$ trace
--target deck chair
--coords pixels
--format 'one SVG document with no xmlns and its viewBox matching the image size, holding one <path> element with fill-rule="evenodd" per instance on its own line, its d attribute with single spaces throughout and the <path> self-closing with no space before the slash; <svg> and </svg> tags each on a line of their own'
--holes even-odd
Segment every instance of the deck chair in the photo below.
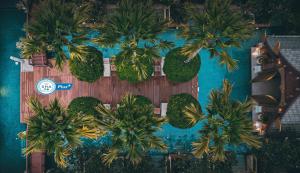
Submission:
<svg viewBox="0 0 300 173">
<path fill-rule="evenodd" d="M 161 109 L 160 107 L 161 111 L 161 117 L 166 117 L 167 113 L 166 115 L 167 112 L 167 109 L 168 103 L 161 103 Z"/>
<path fill-rule="evenodd" d="M 105 58 L 103 59 L 104 67 L 104 77 L 110 77 L 111 75 L 111 70 L 110 59 L 109 58 Z"/>
<path fill-rule="evenodd" d="M 165 57 L 162 57 L 160 66 L 160 70 L 161 76 L 165 76 L 166 75 L 163 70 Z"/>
</svg>

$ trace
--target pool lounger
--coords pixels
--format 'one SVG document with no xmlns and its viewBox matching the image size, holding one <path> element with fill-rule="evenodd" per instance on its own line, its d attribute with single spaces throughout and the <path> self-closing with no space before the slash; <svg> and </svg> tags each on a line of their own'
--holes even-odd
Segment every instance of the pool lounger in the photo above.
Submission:
<svg viewBox="0 0 300 173">
<path fill-rule="evenodd" d="M 110 59 L 109 58 L 105 58 L 103 59 L 104 65 L 104 77 L 110 77 L 111 75 L 111 70 Z"/>
<path fill-rule="evenodd" d="M 161 59 L 161 63 L 160 67 L 161 69 L 160 70 L 161 76 L 165 76 L 166 75 L 163 70 L 165 57 L 162 57 Z"/>
<path fill-rule="evenodd" d="M 166 117 L 167 109 L 168 103 L 161 103 L 161 117 Z"/>
</svg>

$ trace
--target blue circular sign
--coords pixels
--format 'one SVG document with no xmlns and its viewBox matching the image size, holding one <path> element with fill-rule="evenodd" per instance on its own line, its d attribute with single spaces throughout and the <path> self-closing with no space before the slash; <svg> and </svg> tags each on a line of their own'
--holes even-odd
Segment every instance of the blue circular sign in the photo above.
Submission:
<svg viewBox="0 0 300 173">
<path fill-rule="evenodd" d="M 44 95 L 50 94 L 54 92 L 56 88 L 56 85 L 54 81 L 49 79 L 43 79 L 39 81 L 36 86 L 38 92 L 42 94 L 46 94 Z"/>
</svg>

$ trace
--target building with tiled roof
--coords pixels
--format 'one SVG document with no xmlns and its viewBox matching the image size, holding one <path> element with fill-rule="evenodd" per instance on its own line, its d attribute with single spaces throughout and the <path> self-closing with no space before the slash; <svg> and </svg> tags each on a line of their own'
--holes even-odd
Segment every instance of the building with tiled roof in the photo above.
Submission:
<svg viewBox="0 0 300 173">
<path fill-rule="evenodd" d="M 252 96 L 256 104 L 253 109 L 252 116 L 253 114 L 253 122 L 255 125 L 257 130 L 263 134 L 265 132 L 277 130 L 291 130 L 300 132 L 300 36 L 267 36 L 262 43 L 259 44 L 252 48 L 251 52 L 252 74 Z"/>
</svg>

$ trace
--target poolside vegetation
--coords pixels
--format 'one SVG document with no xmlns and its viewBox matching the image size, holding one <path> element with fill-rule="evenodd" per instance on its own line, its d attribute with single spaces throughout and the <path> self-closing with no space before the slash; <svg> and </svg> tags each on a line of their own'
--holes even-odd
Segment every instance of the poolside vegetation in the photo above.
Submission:
<svg viewBox="0 0 300 173">
<path fill-rule="evenodd" d="M 87 33 L 86 26 L 82 24 L 85 22 L 86 18 L 82 15 L 83 9 L 78 8 L 74 3 L 69 3 L 58 0 L 46 0 L 40 2 L 32 14 L 32 18 L 35 20 L 30 20 L 28 25 L 25 26 L 25 30 L 28 36 L 20 39 L 21 54 L 23 58 L 31 58 L 35 54 L 41 53 L 45 53 L 49 55 L 56 60 L 55 64 L 58 68 L 62 69 L 64 62 L 68 59 L 78 58 L 79 59 L 83 59 L 85 55 L 93 52 L 88 52 L 87 46 L 83 44 L 87 39 L 86 35 Z"/>
<path fill-rule="evenodd" d="M 86 52 L 89 52 L 83 56 L 82 59 L 76 58 L 70 59 L 69 62 L 69 67 L 72 74 L 74 76 L 78 79 L 82 81 L 86 81 L 87 82 L 92 83 L 99 79 L 103 74 L 104 69 L 103 62 L 103 57 L 102 52 L 98 51 L 96 48 L 92 47 L 86 47 Z"/>
<path fill-rule="evenodd" d="M 21 133 L 20 137 L 28 139 L 27 145 L 23 152 L 27 155 L 39 151 L 44 151 L 48 154 L 53 155 L 55 161 L 59 167 L 66 167 L 67 165 L 66 158 L 70 153 L 72 149 L 77 147 L 82 144 L 82 137 L 93 139 L 95 139 L 103 133 L 96 127 L 94 116 L 90 115 L 77 114 L 75 115 L 68 114 L 64 108 L 60 104 L 57 99 L 53 100 L 48 106 L 44 106 L 35 98 L 31 98 L 29 102 L 29 106 L 33 112 L 33 116 L 28 120 L 27 124 L 28 130 Z"/>
<path fill-rule="evenodd" d="M 200 67 L 200 58 L 198 54 L 197 56 L 187 63 L 183 62 L 189 58 L 181 53 L 182 48 L 177 48 L 168 52 L 166 56 L 164 65 L 163 70 L 165 73 L 167 77 L 167 79 L 175 83 L 186 82 L 192 80 L 198 74 Z"/>
<path fill-rule="evenodd" d="M 183 93 L 183 94 L 174 95 L 170 98 L 167 109 L 167 115 L 168 121 L 171 125 L 175 127 L 184 129 L 186 128 L 190 128 L 195 124 L 191 124 L 189 120 L 185 115 L 184 113 L 185 107 L 191 104 L 193 104 L 194 105 L 197 112 L 201 112 L 201 108 L 200 105 L 196 99 L 191 95 Z"/>
<path fill-rule="evenodd" d="M 189 25 L 184 26 L 181 31 L 181 35 L 187 42 L 183 48 L 182 53 L 190 58 L 184 62 L 188 62 L 199 54 L 202 49 L 207 49 L 210 53 L 210 57 L 219 57 L 219 63 L 226 66 L 228 70 L 233 70 L 237 68 L 237 60 L 236 62 L 226 50 L 232 47 L 241 47 L 241 42 L 247 39 L 252 35 L 254 27 L 248 19 L 238 10 L 232 10 L 230 6 L 231 4 L 231 0 L 210 0 L 205 2 L 203 13 L 199 13 L 192 5 L 186 7 L 188 8 L 186 11 L 188 15 L 190 20 Z"/>
<path fill-rule="evenodd" d="M 108 15 L 107 19 L 100 27 L 99 31 L 101 35 L 93 41 L 97 42 L 101 46 L 111 47 L 120 44 L 121 52 L 116 58 L 117 73 L 121 79 L 125 79 L 131 82 L 139 82 L 147 80 L 152 74 L 153 70 L 149 70 L 149 67 L 153 69 L 153 65 L 150 66 L 150 62 L 153 63 L 153 59 L 160 58 L 159 50 L 173 47 L 172 43 L 159 38 L 158 35 L 167 29 L 167 22 L 163 20 L 158 20 L 157 14 L 154 10 L 151 1 L 129 0 L 123 0 L 119 2 L 118 7 L 112 14 Z"/>
<path fill-rule="evenodd" d="M 97 173 L 107 172 L 118 173 L 143 173 L 141 172 L 149 173 L 155 172 L 159 173 L 166 172 L 176 172 L 180 173 L 184 172 L 191 173 L 197 172 L 204 173 L 232 173 L 232 166 L 236 164 L 237 160 L 235 154 L 230 152 L 226 153 L 227 158 L 226 162 L 213 162 L 206 157 L 200 159 L 194 158 L 191 154 L 187 153 L 182 153 L 178 154 L 174 153 L 160 153 L 153 157 L 148 155 L 144 157 L 139 165 L 132 165 L 127 159 L 123 157 L 116 160 L 109 166 L 104 164 L 101 160 L 102 155 L 108 151 L 110 147 L 107 143 L 103 142 L 100 146 L 92 142 L 89 142 L 84 145 L 76 148 L 68 158 L 68 163 L 70 163 L 68 167 L 62 170 L 54 165 L 47 169 L 48 172 L 74 172 Z"/>
<path fill-rule="evenodd" d="M 130 49 L 127 51 L 123 51 L 118 54 L 115 59 L 114 63 L 116 66 L 118 77 L 122 80 L 126 80 L 132 83 L 135 83 L 143 81 L 151 78 L 153 71 L 154 73 L 153 64 L 153 60 L 151 56 L 146 53 L 144 53 L 145 49 L 141 49 L 140 48 L 136 49 Z M 132 55 L 136 53 L 136 54 L 137 55 L 133 56 Z"/>
<path fill-rule="evenodd" d="M 92 115 L 98 118 L 99 118 L 100 115 L 99 114 L 97 110 L 96 112 L 96 106 L 99 106 L 97 105 L 102 104 L 101 101 L 93 97 L 78 97 L 74 99 L 73 99 L 68 106 L 67 110 L 68 114 L 75 116 L 80 113 L 86 115 Z"/>
<path fill-rule="evenodd" d="M 258 148 L 261 146 L 261 143 L 257 136 L 252 133 L 253 127 L 252 122 L 249 117 L 249 113 L 251 110 L 252 102 L 249 100 L 242 102 L 234 100 L 231 100 L 230 96 L 232 91 L 232 85 L 226 80 L 223 81 L 223 86 L 221 90 L 212 90 L 210 94 L 210 99 L 209 103 L 207 107 L 207 115 L 205 115 L 198 109 L 196 109 L 196 106 L 192 104 L 186 107 L 185 111 L 186 118 L 189 119 L 191 124 L 193 125 L 200 121 L 203 121 L 204 126 L 199 132 L 201 136 L 197 141 L 193 143 L 193 153 L 196 157 L 200 158 L 204 155 L 210 156 L 212 161 L 222 161 L 226 160 L 226 153 L 229 147 L 233 149 L 243 144 L 247 145 L 246 146 Z"/>
<path fill-rule="evenodd" d="M 101 119 L 98 120 L 101 129 L 107 132 L 111 132 L 111 146 L 108 151 L 108 152 L 103 155 L 102 159 L 105 164 L 109 165 L 115 160 L 119 158 L 124 157 L 129 160 L 131 164 L 136 165 L 140 163 L 149 150 L 153 150 L 162 151 L 166 150 L 166 146 L 161 138 L 153 134 L 159 130 L 160 130 L 160 126 L 165 122 L 165 119 L 154 116 L 153 107 L 150 101 L 142 96 L 134 96 L 129 94 L 124 97 L 121 101 L 119 105 L 116 110 L 112 110 L 106 109 L 101 103 L 96 109 L 101 115 Z"/>
</svg>

